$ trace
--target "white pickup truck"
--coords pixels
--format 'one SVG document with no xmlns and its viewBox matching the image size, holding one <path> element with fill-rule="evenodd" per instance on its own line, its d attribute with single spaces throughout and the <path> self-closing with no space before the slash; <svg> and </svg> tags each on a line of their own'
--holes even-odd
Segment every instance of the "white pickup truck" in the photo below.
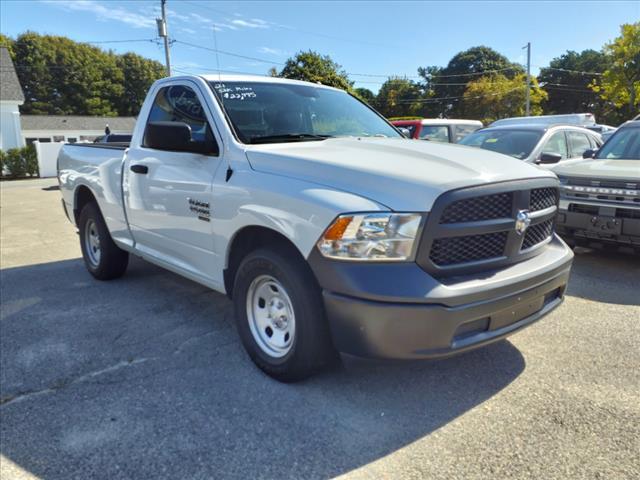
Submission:
<svg viewBox="0 0 640 480">
<path fill-rule="evenodd" d="M 105 281 L 123 275 L 131 253 L 232 297 L 239 335 L 252 360 L 267 373 L 283 382 L 301 379 L 337 358 L 337 352 L 380 358 L 432 358 L 461 352 L 496 341 L 536 321 L 561 303 L 574 255 L 554 233 L 559 181 L 553 174 L 498 153 L 465 147 L 407 140 L 381 116 L 346 92 L 320 85 L 274 78 L 243 76 L 185 76 L 162 79 L 152 86 L 140 113 L 130 145 L 65 144 L 58 159 L 59 179 L 66 215 L 78 227 L 85 264 L 92 276 Z"/>
</svg>

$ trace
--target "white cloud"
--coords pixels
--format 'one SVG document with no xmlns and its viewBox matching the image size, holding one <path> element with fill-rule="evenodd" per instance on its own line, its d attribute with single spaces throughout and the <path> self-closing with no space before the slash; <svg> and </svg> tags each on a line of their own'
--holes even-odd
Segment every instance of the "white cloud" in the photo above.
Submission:
<svg viewBox="0 0 640 480">
<path fill-rule="evenodd" d="M 134 12 L 118 6 L 104 6 L 109 4 L 100 3 L 93 0 L 70 0 L 66 2 L 60 2 L 52 0 L 44 0 L 44 3 L 48 3 L 67 10 L 74 11 L 80 11 L 92 13 L 96 16 L 98 20 L 105 21 L 109 20 L 118 21 L 126 24 L 135 28 L 156 28 L 156 23 L 154 18 Z"/>
<path fill-rule="evenodd" d="M 195 13 L 190 13 L 189 16 L 192 20 L 198 23 L 205 24 L 213 24 L 214 22 L 210 19 L 199 14 Z"/>
<path fill-rule="evenodd" d="M 190 19 L 188 15 L 183 15 L 178 13 L 173 10 L 169 9 L 167 9 L 167 15 L 170 20 L 174 19 L 185 22 L 188 22 Z M 160 16 L 160 13 L 158 13 L 158 16 Z"/>
<path fill-rule="evenodd" d="M 263 53 L 280 56 L 286 55 L 285 51 L 279 49 L 263 46 L 258 49 L 259 53 Z"/>
<path fill-rule="evenodd" d="M 245 20 L 239 19 L 235 19 L 231 21 L 231 25 L 232 24 L 239 27 L 254 28 L 269 28 L 269 25 L 265 21 L 257 19 Z"/>
<path fill-rule="evenodd" d="M 174 61 L 173 66 L 180 69 L 202 69 L 203 65 L 199 63 L 191 61 L 184 61 L 182 62 L 175 62 Z"/>
</svg>

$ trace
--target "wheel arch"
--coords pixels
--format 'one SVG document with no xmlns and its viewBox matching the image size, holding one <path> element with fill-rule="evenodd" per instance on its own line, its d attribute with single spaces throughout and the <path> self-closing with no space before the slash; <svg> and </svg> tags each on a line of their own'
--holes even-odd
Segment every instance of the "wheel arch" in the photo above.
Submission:
<svg viewBox="0 0 640 480">
<path fill-rule="evenodd" d="M 262 247 L 268 247 L 287 251 L 287 253 L 298 256 L 302 261 L 307 262 L 302 253 L 294 243 L 282 233 L 274 229 L 263 226 L 254 225 L 244 227 L 234 234 L 227 250 L 226 266 L 223 272 L 223 276 L 224 284 L 227 295 L 231 298 L 235 276 L 242 260 L 246 255 L 255 250 Z"/>
<path fill-rule="evenodd" d="M 75 189 L 74 194 L 73 210 L 74 220 L 77 226 L 80 214 L 80 213 L 85 206 L 89 203 L 93 202 L 98 205 L 97 199 L 94 193 L 87 185 L 81 184 Z"/>
</svg>

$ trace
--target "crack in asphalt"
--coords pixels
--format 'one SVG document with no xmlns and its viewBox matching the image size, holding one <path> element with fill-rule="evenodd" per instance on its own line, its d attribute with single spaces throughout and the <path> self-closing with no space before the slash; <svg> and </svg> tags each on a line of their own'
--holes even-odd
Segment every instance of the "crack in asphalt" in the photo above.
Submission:
<svg viewBox="0 0 640 480">
<path fill-rule="evenodd" d="M 24 400 L 32 397 L 50 393 L 54 393 L 75 384 L 84 382 L 95 377 L 109 373 L 154 359 L 155 358 L 141 358 L 124 361 L 121 361 L 108 367 L 90 372 L 73 379 L 62 379 L 56 382 L 52 386 L 38 390 L 28 390 L 5 396 L 0 399 L 0 406 L 4 406 Z"/>
<path fill-rule="evenodd" d="M 38 396 L 57 392 L 70 386 L 84 382 L 100 376 L 139 364 L 158 360 L 163 357 L 148 357 L 134 358 L 120 361 L 110 366 L 83 374 L 75 378 L 58 380 L 52 385 L 42 389 L 34 390 L 26 390 L 0 397 L 0 408 Z M 217 329 L 213 329 L 190 337 L 184 340 L 173 350 L 171 355 L 179 354 L 183 352 L 185 346 L 194 341 L 221 332 Z M 214 348 L 219 349 L 231 344 L 235 344 L 239 340 L 235 340 L 224 342 Z"/>
</svg>

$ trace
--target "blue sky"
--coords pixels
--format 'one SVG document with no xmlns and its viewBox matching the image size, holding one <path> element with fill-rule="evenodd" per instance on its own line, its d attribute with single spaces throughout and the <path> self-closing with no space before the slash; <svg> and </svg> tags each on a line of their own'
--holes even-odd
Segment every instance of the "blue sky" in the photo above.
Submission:
<svg viewBox="0 0 640 480">
<path fill-rule="evenodd" d="M 220 69 L 228 71 L 263 74 L 272 66 L 277 67 L 296 51 L 310 49 L 329 55 L 352 74 L 351 78 L 359 85 L 376 91 L 385 79 L 367 74 L 417 76 L 417 66 L 445 65 L 454 54 L 469 47 L 484 44 L 497 50 L 513 61 L 524 63 L 526 57 L 522 46 L 531 41 L 533 72 L 567 50 L 600 49 L 602 45 L 618 35 L 620 24 L 640 20 L 640 2 L 588 1 L 553 2 L 498 1 L 494 2 L 265 2 L 235 2 L 191 0 L 167 0 L 170 36 L 179 41 L 172 46 L 172 63 L 181 72 L 203 72 L 215 70 L 217 64 L 214 52 L 180 42 L 214 48 L 214 28 L 219 50 L 251 58 L 241 58 L 223 54 L 219 55 Z M 78 41 L 146 40 L 156 38 L 155 18 L 159 13 L 159 0 L 120 1 L 114 0 L 1 0 L 0 5 L 0 32 L 13 37 L 26 30 L 67 36 Z M 132 51 L 164 62 L 162 46 L 150 41 L 98 44 L 118 52 Z"/>
</svg>

